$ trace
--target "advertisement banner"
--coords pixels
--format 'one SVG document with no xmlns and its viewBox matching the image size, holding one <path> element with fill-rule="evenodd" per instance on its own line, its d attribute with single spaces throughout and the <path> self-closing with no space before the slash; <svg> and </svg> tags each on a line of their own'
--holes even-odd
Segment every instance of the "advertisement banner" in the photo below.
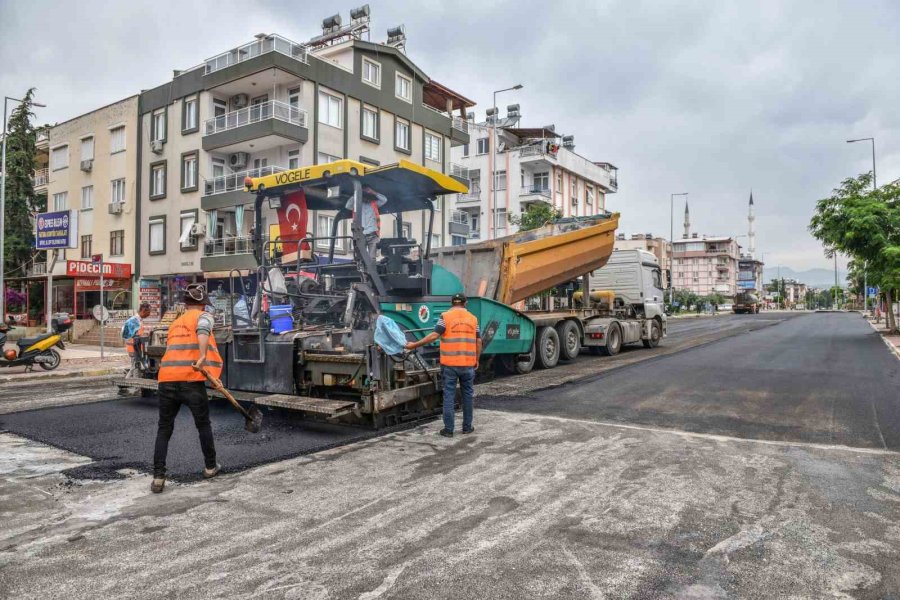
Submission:
<svg viewBox="0 0 900 600">
<path fill-rule="evenodd" d="M 160 308 L 161 302 L 161 292 L 159 287 L 146 287 L 142 285 L 139 289 L 139 294 L 138 305 L 145 302 L 149 303 L 151 308 L 151 313 L 150 318 L 159 318 L 161 314 Z"/>
<path fill-rule="evenodd" d="M 79 292 L 100 291 L 100 279 L 99 278 L 80 278 L 75 280 L 75 291 Z M 104 278 L 103 285 L 104 291 L 113 290 L 130 290 L 130 284 L 126 281 Z"/>
<path fill-rule="evenodd" d="M 39 213 L 36 220 L 35 249 L 40 250 L 78 248 L 77 221 L 77 212 L 67 211 L 62 211 L 43 213 Z"/>
<path fill-rule="evenodd" d="M 755 281 L 747 281 L 739 280 L 737 283 L 737 288 L 747 290 L 750 289 L 755 289 Z"/>
<path fill-rule="evenodd" d="M 66 275 L 74 278 L 85 277 L 100 277 L 100 264 L 96 264 L 89 261 L 77 261 L 69 260 L 66 264 Z M 126 263 L 103 263 L 103 277 L 111 279 L 130 279 L 132 275 L 132 269 L 130 264 Z"/>
</svg>

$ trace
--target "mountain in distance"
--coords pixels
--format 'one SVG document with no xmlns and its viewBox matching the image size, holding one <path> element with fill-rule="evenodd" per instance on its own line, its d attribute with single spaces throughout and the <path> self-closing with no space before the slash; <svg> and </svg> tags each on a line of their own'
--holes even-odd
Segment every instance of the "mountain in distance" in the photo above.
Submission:
<svg viewBox="0 0 900 600">
<path fill-rule="evenodd" d="M 779 267 L 764 267 L 764 275 L 763 280 L 766 284 L 779 277 L 786 279 L 793 279 L 806 284 L 810 287 L 825 288 L 831 288 L 834 284 L 834 271 L 829 269 L 819 268 L 810 269 L 802 271 L 795 271 L 791 268 L 782 266 L 779 273 Z M 838 285 L 845 287 L 847 283 L 846 278 L 847 274 L 846 271 L 838 270 Z"/>
</svg>

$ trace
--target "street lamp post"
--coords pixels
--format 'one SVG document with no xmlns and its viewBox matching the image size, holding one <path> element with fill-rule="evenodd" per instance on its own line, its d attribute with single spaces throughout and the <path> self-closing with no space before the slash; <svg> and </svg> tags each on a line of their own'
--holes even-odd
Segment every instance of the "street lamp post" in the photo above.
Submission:
<svg viewBox="0 0 900 600">
<path fill-rule="evenodd" d="M 669 271 L 668 275 L 669 295 L 669 301 L 670 307 L 673 306 L 674 300 L 674 286 L 673 282 L 674 274 L 674 196 L 683 196 L 687 197 L 689 193 L 672 193 L 670 196 L 670 232 L 669 255 Z"/>
<path fill-rule="evenodd" d="M 5 204 L 7 172 L 6 165 L 7 143 L 7 115 L 8 111 L 7 107 L 9 99 L 15 102 L 23 103 L 25 100 L 5 96 L 4 101 L 2 133 L 2 158 L 0 158 L 0 168 L 2 168 L 2 180 L 0 180 L 0 317 L 5 323 L 6 315 L 4 277 L 4 270 L 5 258 L 4 254 L 5 238 Z M 45 107 L 46 105 L 32 101 L 32 106 Z"/>
<path fill-rule="evenodd" d="M 876 163 L 875 140 L 873 136 L 868 138 L 863 138 L 847 140 L 847 143 L 853 143 L 863 141 L 870 141 L 871 143 L 872 155 L 873 191 L 877 190 L 876 167 Z M 863 314 L 867 313 L 868 298 L 867 275 L 867 260 L 864 263 L 864 287 L 863 291 L 864 309 Z"/>
<path fill-rule="evenodd" d="M 494 204 L 493 208 L 489 208 L 490 225 L 488 230 L 491 234 L 492 240 L 496 235 L 496 152 L 495 150 L 497 142 L 496 137 L 496 127 L 499 114 L 496 104 L 496 94 L 508 91 L 523 89 L 523 84 L 517 84 L 511 87 L 493 91 L 493 101 L 492 105 L 494 112 L 491 130 L 491 138 L 489 162 L 492 167 L 490 175 L 491 177 L 491 189 L 490 199 Z"/>
</svg>

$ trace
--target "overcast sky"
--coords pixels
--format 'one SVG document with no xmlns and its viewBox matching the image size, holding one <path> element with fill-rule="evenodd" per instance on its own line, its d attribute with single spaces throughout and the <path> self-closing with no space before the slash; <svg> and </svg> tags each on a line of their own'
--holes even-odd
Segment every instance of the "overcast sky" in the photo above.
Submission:
<svg viewBox="0 0 900 600">
<path fill-rule="evenodd" d="M 669 193 L 689 191 L 693 231 L 713 235 L 746 234 L 747 199 L 752 188 L 756 204 L 757 256 L 766 251 L 766 263 L 802 269 L 831 265 L 806 229 L 816 199 L 825 195 L 845 177 L 871 170 L 870 146 L 844 143 L 850 137 L 877 137 L 879 182 L 900 178 L 900 35 L 900 3 L 889 1 L 693 2 L 433 1 L 372 2 L 373 41 L 384 41 L 386 28 L 404 22 L 408 37 L 407 53 L 429 76 L 476 101 L 480 120 L 494 90 L 522 82 L 524 90 L 502 94 L 497 104 L 520 103 L 526 125 L 556 124 L 557 130 L 576 136 L 577 151 L 592 160 L 607 161 L 619 166 L 619 192 L 608 197 L 608 208 L 622 213 L 621 231 L 669 235 Z M 172 69 L 185 69 L 266 31 L 303 41 L 319 33 L 322 18 L 339 10 L 346 21 L 353 2 L 288 1 L 216 2 L 154 0 L 121 2 L 0 0 L 0 91 L 17 97 L 32 85 L 48 108 L 39 110 L 39 122 L 59 122 L 172 79 Z M 676 237 L 680 236 L 684 199 L 676 199 Z"/>
</svg>

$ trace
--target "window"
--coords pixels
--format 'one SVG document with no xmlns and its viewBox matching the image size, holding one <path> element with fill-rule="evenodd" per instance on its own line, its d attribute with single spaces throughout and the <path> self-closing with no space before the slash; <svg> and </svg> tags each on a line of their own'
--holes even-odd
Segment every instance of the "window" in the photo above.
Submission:
<svg viewBox="0 0 900 600">
<path fill-rule="evenodd" d="M 376 141 L 379 139 L 378 126 L 378 113 L 376 109 L 365 106 L 363 106 L 361 113 L 361 137 Z"/>
<path fill-rule="evenodd" d="M 93 185 L 87 186 L 81 188 L 81 210 L 91 210 L 93 207 Z"/>
<path fill-rule="evenodd" d="M 466 245 L 467 242 L 466 237 L 459 235 L 451 235 L 451 246 L 461 246 Z"/>
<path fill-rule="evenodd" d="M 318 214 L 316 218 L 316 229 L 315 236 L 318 238 L 330 238 L 332 235 L 332 228 L 334 225 L 334 216 L 328 215 Z M 330 244 L 330 239 L 317 239 L 315 243 L 316 247 L 322 249 L 328 249 Z M 335 248 L 344 251 L 344 239 L 337 239 L 335 242 Z M 337 235 L 342 235 L 340 226 Z"/>
<path fill-rule="evenodd" d="M 217 118 L 220 117 L 224 117 L 227 113 L 227 103 L 225 100 L 214 98 L 213 101 L 213 116 Z"/>
<path fill-rule="evenodd" d="M 124 256 L 124 230 L 110 231 L 110 256 Z"/>
<path fill-rule="evenodd" d="M 507 185 L 506 176 L 506 170 L 500 171 L 495 171 L 495 190 L 499 191 L 506 190 Z"/>
<path fill-rule="evenodd" d="M 363 57 L 362 62 L 362 81 L 380 89 L 381 83 L 381 68 L 380 64 L 376 62 Z"/>
<path fill-rule="evenodd" d="M 268 158 L 258 158 L 254 160 L 254 169 L 258 174 L 253 176 L 261 176 L 260 170 L 268 166 Z"/>
<path fill-rule="evenodd" d="M 398 119 L 395 124 L 395 149 L 403 151 L 410 152 L 411 149 L 410 144 L 410 127 L 409 123 L 402 121 Z"/>
<path fill-rule="evenodd" d="M 162 162 L 151 164 L 150 171 L 151 171 L 150 180 L 150 199 L 158 199 L 166 197 L 166 162 L 162 160 Z"/>
<path fill-rule="evenodd" d="M 125 178 L 113 180 L 111 183 L 111 192 L 110 203 L 118 203 L 125 202 Z"/>
<path fill-rule="evenodd" d="M 536 190 L 549 190 L 549 172 L 540 172 L 538 173 L 534 173 L 533 178 L 533 188 Z"/>
<path fill-rule="evenodd" d="M 182 192 L 195 191 L 198 187 L 198 174 L 197 169 L 198 165 L 197 152 L 182 154 L 181 175 L 181 188 Z"/>
<path fill-rule="evenodd" d="M 495 218 L 494 225 L 496 229 L 501 229 L 505 228 L 507 224 L 506 211 L 505 209 L 496 209 L 494 213 Z"/>
<path fill-rule="evenodd" d="M 149 253 L 152 255 L 165 253 L 166 249 L 165 241 L 166 233 L 166 216 L 159 216 L 149 218 Z"/>
<path fill-rule="evenodd" d="M 412 224 L 409 222 L 403 222 L 401 225 L 399 235 L 398 237 L 402 237 L 407 239 L 411 239 L 412 228 Z M 396 221 L 395 226 L 396 228 Z"/>
<path fill-rule="evenodd" d="M 469 190 L 469 194 L 476 194 L 480 193 L 480 173 L 473 175 L 471 171 L 470 172 L 469 183 L 470 181 Z"/>
<path fill-rule="evenodd" d="M 342 157 L 330 155 L 319 151 L 318 155 L 318 159 L 317 164 L 324 164 L 334 162 L 342 159 L 340 158 Z"/>
<path fill-rule="evenodd" d="M 319 122 L 331 126 L 338 128 L 342 128 L 343 105 L 343 99 L 321 91 L 319 93 Z"/>
<path fill-rule="evenodd" d="M 562 194 L 563 190 L 563 183 L 562 172 L 558 173 L 557 174 L 556 191 L 558 194 Z"/>
<path fill-rule="evenodd" d="M 425 132 L 425 159 L 439 162 L 441 161 L 442 137 Z"/>
<path fill-rule="evenodd" d="M 81 259 L 90 259 L 92 255 L 92 235 L 81 235 Z"/>
<path fill-rule="evenodd" d="M 486 138 L 480 138 L 476 140 L 476 155 L 488 154 L 489 144 L 489 138 L 485 137 Z"/>
<path fill-rule="evenodd" d="M 469 156 L 469 144 L 463 144 L 462 149 L 462 154 L 465 158 Z"/>
<path fill-rule="evenodd" d="M 93 160 L 94 156 L 94 140 L 93 136 L 92 136 L 81 139 L 81 161 L 89 160 Z"/>
<path fill-rule="evenodd" d="M 585 201 L 587 205 L 593 205 L 594 199 L 594 191 L 592 186 L 586 184 L 585 189 Z"/>
<path fill-rule="evenodd" d="M 182 123 L 182 133 L 189 133 L 199 130 L 199 103 L 198 98 L 195 96 L 190 98 L 186 98 L 183 102 Z"/>
<path fill-rule="evenodd" d="M 288 169 L 296 169 L 300 167 L 300 150 L 298 149 L 288 151 Z"/>
<path fill-rule="evenodd" d="M 395 96 L 407 102 L 412 102 L 411 88 L 412 88 L 412 80 L 398 72 L 396 75 L 395 88 Z"/>
<path fill-rule="evenodd" d="M 185 211 L 180 213 L 180 230 L 179 245 L 182 250 L 195 250 L 198 246 L 197 237 L 191 234 L 192 226 L 197 222 L 197 210 Z"/>
<path fill-rule="evenodd" d="M 126 130 L 125 126 L 120 126 L 110 129 L 110 152 L 111 154 L 123 151 L 126 149 Z"/>
<path fill-rule="evenodd" d="M 50 162 L 50 166 L 51 170 L 60 170 L 68 167 L 69 159 L 68 150 L 68 146 L 64 145 L 54 149 L 51 151 Z"/>
<path fill-rule="evenodd" d="M 53 211 L 62 211 L 66 209 L 67 197 L 67 192 L 62 192 L 53 194 Z"/>
<path fill-rule="evenodd" d="M 301 88 L 293 88 L 288 91 L 288 104 L 290 109 L 290 113 L 289 117 L 292 122 L 297 122 L 301 117 L 301 109 L 300 105 L 301 93 Z M 304 121 L 303 126 L 307 125 Z"/>
<path fill-rule="evenodd" d="M 431 237 L 431 246 L 432 248 L 436 248 L 441 247 L 441 236 L 438 234 L 432 234 Z"/>
<path fill-rule="evenodd" d="M 166 112 L 164 108 L 153 113 L 151 119 L 151 141 L 166 141 Z"/>
<path fill-rule="evenodd" d="M 525 187 L 525 171 L 524 169 L 520 169 L 520 186 L 523 190 Z"/>
</svg>

